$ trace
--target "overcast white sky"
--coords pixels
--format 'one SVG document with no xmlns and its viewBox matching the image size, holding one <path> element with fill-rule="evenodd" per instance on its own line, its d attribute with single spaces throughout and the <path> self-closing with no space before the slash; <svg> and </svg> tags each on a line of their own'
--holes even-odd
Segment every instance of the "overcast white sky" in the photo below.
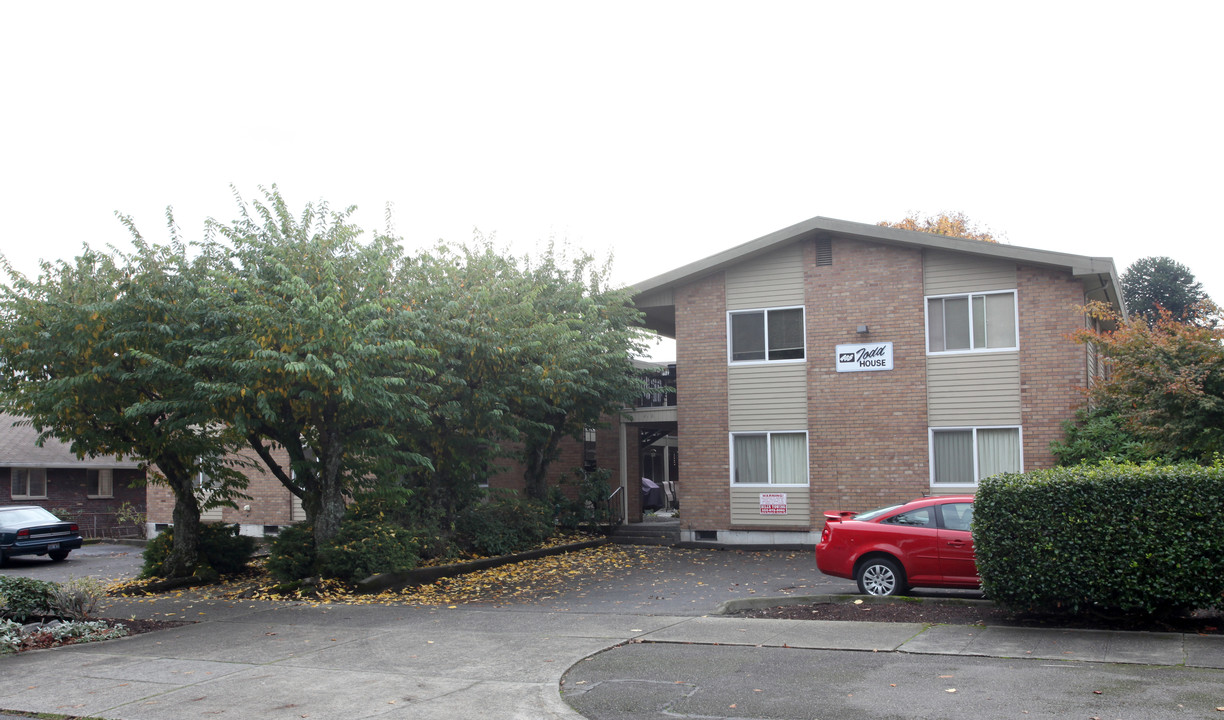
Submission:
<svg viewBox="0 0 1224 720">
<path fill-rule="evenodd" d="M 164 239 L 164 210 L 170 204 L 187 236 L 197 236 L 207 215 L 227 222 L 236 215 L 229 185 L 254 198 L 258 185 L 277 183 L 293 206 L 322 198 L 337 206 L 356 204 L 363 227 L 381 229 L 384 206 L 393 203 L 396 230 L 410 247 L 470 239 L 475 228 L 522 252 L 553 236 L 615 259 L 615 279 L 630 284 L 816 215 L 863 222 L 900 219 L 909 212 L 961 211 L 1015 245 L 1114 258 L 1119 274 L 1138 257 L 1165 254 L 1189 266 L 1216 301 L 1224 301 L 1220 210 L 1224 167 L 1224 3 L 766 2 L 515 2 L 344 3 L 168 2 L 6 3 L 0 5 L 2 251 L 21 271 L 34 272 L 38 259 L 71 258 L 82 246 L 126 242 L 114 210 L 133 215 L 147 239 Z"/>
</svg>

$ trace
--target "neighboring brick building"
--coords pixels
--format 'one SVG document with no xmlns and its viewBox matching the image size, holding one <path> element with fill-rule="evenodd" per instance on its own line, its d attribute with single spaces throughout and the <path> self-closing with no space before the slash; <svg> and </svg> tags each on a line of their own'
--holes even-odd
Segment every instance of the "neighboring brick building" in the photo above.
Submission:
<svg viewBox="0 0 1224 720">
<path fill-rule="evenodd" d="M 635 301 L 651 329 L 676 341 L 677 402 L 669 412 L 635 410 L 628 427 L 650 426 L 674 431 L 683 462 L 683 480 L 678 484 L 683 540 L 725 543 L 814 544 L 823 523 L 822 510 L 861 510 L 930 493 L 973 492 L 981 476 L 1052 466 L 1049 445 L 1080 403 L 1096 358 L 1070 337 L 1087 322 L 1079 308 L 1089 300 L 1104 300 L 1122 309 L 1112 260 L 960 239 L 816 217 L 636 285 Z M 627 489 L 635 473 L 620 474 Z"/>
<path fill-rule="evenodd" d="M 28 425 L 14 425 L 21 419 L 0 413 L 0 474 L 7 486 L 0 505 L 39 505 L 65 520 L 76 521 L 85 537 L 115 537 L 139 534 L 139 526 L 130 520 L 126 522 L 115 519 L 119 508 L 126 503 L 134 514 L 144 513 L 146 504 L 143 472 L 134 461 L 119 461 L 112 457 L 92 457 L 78 459 L 66 443 L 49 438 L 40 448 L 37 444 L 38 432 Z"/>
</svg>

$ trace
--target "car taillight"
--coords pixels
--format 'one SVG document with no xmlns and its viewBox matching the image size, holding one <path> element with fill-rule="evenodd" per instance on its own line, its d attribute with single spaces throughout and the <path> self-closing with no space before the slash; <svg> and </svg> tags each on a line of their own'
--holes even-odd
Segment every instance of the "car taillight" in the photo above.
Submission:
<svg viewBox="0 0 1224 720">
<path fill-rule="evenodd" d="M 30 537 L 30 532 L 28 528 L 23 528 L 17 532 L 17 537 Z"/>
<path fill-rule="evenodd" d="M 820 543 L 827 543 L 831 535 L 831 531 L 829 525 L 826 523 L 823 528 Z"/>
<path fill-rule="evenodd" d="M 78 524 L 74 523 L 73 522 L 70 526 L 70 530 L 75 533 L 79 532 L 79 528 Z"/>
</svg>

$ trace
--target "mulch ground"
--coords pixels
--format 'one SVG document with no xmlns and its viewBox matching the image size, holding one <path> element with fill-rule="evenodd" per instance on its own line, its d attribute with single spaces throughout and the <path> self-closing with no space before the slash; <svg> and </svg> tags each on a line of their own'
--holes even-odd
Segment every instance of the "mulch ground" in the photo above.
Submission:
<svg viewBox="0 0 1224 720">
<path fill-rule="evenodd" d="M 817 620 L 890 622 L 1093 629 L 1192 633 L 1197 634 L 1224 634 L 1224 616 L 1218 611 L 1198 611 L 1184 616 L 1162 619 L 1146 617 L 1112 618 L 1106 617 L 1023 614 L 1013 613 L 990 604 L 959 604 L 927 600 L 920 602 L 898 600 L 894 602 L 856 604 L 852 601 L 806 605 L 786 605 L 741 612 L 736 615 L 743 617 Z"/>
</svg>

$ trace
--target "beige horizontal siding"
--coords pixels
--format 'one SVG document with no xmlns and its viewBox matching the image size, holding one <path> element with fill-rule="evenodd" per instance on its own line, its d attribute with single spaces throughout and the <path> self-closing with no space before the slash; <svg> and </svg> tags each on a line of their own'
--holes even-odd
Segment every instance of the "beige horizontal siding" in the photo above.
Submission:
<svg viewBox="0 0 1224 720">
<path fill-rule="evenodd" d="M 810 490 L 806 487 L 780 486 L 775 489 L 763 486 L 741 487 L 732 486 L 730 496 L 731 522 L 732 526 L 784 526 L 809 525 L 811 516 Z M 787 513 L 782 515 L 760 515 L 760 493 L 785 493 L 787 500 Z"/>
<path fill-rule="evenodd" d="M 931 427 L 998 425 L 1020 425 L 1021 419 L 1019 356 L 1016 352 L 970 353 L 958 355 L 929 356 L 927 360 L 928 392 L 928 421 Z"/>
<path fill-rule="evenodd" d="M 208 522 L 219 522 L 223 520 L 224 507 L 217 507 L 207 510 L 201 511 L 200 516 L 201 521 Z"/>
<path fill-rule="evenodd" d="M 804 304 L 804 285 L 803 248 L 801 244 L 795 243 L 754 260 L 728 269 L 725 274 L 726 302 L 728 310 L 790 306 L 800 306 Z"/>
<path fill-rule="evenodd" d="M 728 421 L 731 432 L 754 430 L 801 430 L 807 428 L 807 391 L 805 363 L 728 366 Z"/>
<path fill-rule="evenodd" d="M 1009 262 L 927 250 L 924 254 L 923 268 L 925 295 L 937 295 L 1015 289 L 1017 285 L 1016 264 Z"/>
</svg>

